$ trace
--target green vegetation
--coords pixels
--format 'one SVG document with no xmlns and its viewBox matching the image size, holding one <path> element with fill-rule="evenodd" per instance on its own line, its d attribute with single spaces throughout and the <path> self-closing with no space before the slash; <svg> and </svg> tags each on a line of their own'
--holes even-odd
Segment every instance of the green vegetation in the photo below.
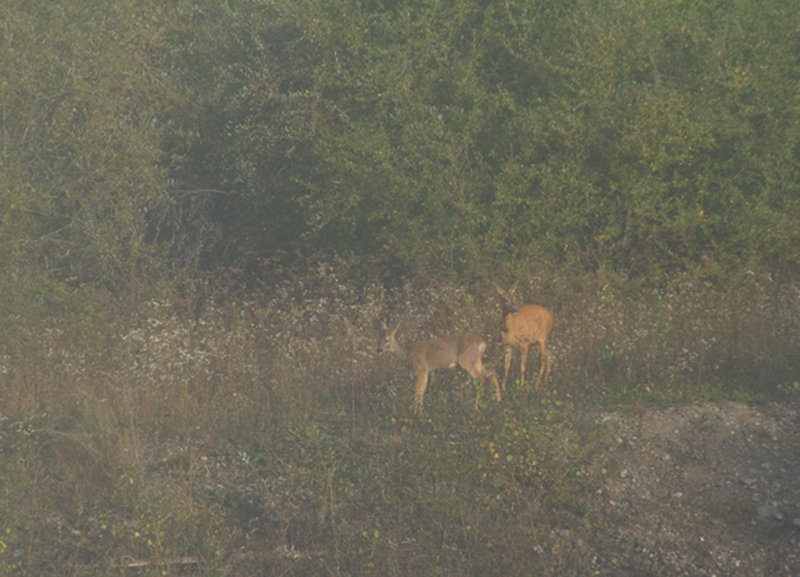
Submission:
<svg viewBox="0 0 800 577">
<path fill-rule="evenodd" d="M 342 259 L 364 277 L 393 282 L 406 275 L 454 273 L 457 278 L 528 272 L 531 263 L 548 262 L 583 274 L 605 268 L 636 277 L 657 277 L 699 266 L 715 269 L 766 267 L 785 279 L 795 279 L 799 257 L 797 175 L 800 135 L 797 9 L 788 3 L 623 1 L 596 6 L 590 2 L 481 4 L 469 1 L 427 6 L 408 2 L 179 2 L 163 7 L 127 0 L 113 4 L 13 2 L 3 10 L 3 225 L 4 267 L 24 275 L 94 283 L 130 282 L 146 265 L 211 269 L 232 265 L 266 275 L 265 264 L 282 271 L 319 260 Z"/>
<path fill-rule="evenodd" d="M 560 529 L 610 525 L 592 501 L 611 467 L 597 445 L 594 410 L 615 406 L 732 398 L 750 403 L 795 393 L 800 376 L 800 11 L 789 2 L 643 0 L 546 2 L 257 0 L 150 2 L 9 0 L 0 14 L 0 574 L 116 574 L 525 575 L 588 574 L 606 537 L 571 548 L 557 539 Z M 525 297 L 555 312 L 553 380 L 542 396 L 512 387 L 498 406 L 488 392 L 473 412 L 475 389 L 461 373 L 434 373 L 422 418 L 412 417 L 412 382 L 403 363 L 374 353 L 380 320 L 401 318 L 404 341 L 466 330 L 487 339 L 489 365 L 500 360 L 499 305 L 489 283 L 517 280 Z"/>
</svg>

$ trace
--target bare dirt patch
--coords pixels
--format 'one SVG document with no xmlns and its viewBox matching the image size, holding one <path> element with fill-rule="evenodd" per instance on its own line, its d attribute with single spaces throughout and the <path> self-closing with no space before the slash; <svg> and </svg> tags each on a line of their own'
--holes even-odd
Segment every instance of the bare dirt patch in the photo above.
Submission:
<svg viewBox="0 0 800 577">
<path fill-rule="evenodd" d="M 597 574 L 632 575 L 800 575 L 800 431 L 798 427 L 798 408 L 792 403 L 772 403 L 754 408 L 744 404 L 729 402 L 721 404 L 693 404 L 661 410 L 604 413 L 599 417 L 605 425 L 604 448 L 606 452 L 608 478 L 596 503 L 609 523 L 590 537 Z"/>
</svg>

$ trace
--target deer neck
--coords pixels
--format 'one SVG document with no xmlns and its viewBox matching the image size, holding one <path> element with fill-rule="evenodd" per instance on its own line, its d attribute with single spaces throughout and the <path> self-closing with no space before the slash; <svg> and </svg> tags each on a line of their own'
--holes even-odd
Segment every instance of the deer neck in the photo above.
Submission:
<svg viewBox="0 0 800 577">
<path fill-rule="evenodd" d="M 402 359 L 408 360 L 408 351 L 407 347 L 394 338 L 391 342 L 390 350 L 396 355 Z"/>
<path fill-rule="evenodd" d="M 508 318 L 512 315 L 514 315 L 518 312 L 516 308 L 513 309 L 504 302 L 502 305 L 502 312 L 503 310 L 501 325 L 501 330 L 506 331 L 508 330 L 507 323 Z"/>
</svg>

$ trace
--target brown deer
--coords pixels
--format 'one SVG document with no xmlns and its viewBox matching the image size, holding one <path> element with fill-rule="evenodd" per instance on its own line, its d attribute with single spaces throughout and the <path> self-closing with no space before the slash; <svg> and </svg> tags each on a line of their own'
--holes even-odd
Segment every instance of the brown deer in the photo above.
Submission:
<svg viewBox="0 0 800 577">
<path fill-rule="evenodd" d="M 505 370 L 502 385 L 504 391 L 511 361 L 513 347 L 519 347 L 521 352 L 520 367 L 520 384 L 523 385 L 528 351 L 528 346 L 533 343 L 538 343 L 541 354 L 541 365 L 535 387 L 537 391 L 541 382 L 546 382 L 550 374 L 551 362 L 551 355 L 546 345 L 548 335 L 554 323 L 554 316 L 549 310 L 537 305 L 518 306 L 514 294 L 518 287 L 518 280 L 508 290 L 504 290 L 492 282 L 502 300 L 503 312 L 501 327 L 501 337 L 505 348 L 504 364 Z"/>
<path fill-rule="evenodd" d="M 493 371 L 483 366 L 482 359 L 486 346 L 484 340 L 472 334 L 457 334 L 403 345 L 396 339 L 395 334 L 400 323 L 391 332 L 382 321 L 383 336 L 379 344 L 379 352 L 391 351 L 411 364 L 415 374 L 415 413 L 419 413 L 423 406 L 423 398 L 428 382 L 428 372 L 444 368 L 451 368 L 458 364 L 468 372 L 473 379 L 478 379 L 481 392 L 485 376 L 489 376 L 495 384 L 497 401 L 502 400 L 497 376 Z"/>
</svg>

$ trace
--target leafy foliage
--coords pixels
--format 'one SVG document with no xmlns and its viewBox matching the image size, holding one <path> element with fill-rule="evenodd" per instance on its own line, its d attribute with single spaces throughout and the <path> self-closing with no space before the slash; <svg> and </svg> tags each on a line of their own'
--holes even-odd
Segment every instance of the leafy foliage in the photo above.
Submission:
<svg viewBox="0 0 800 577">
<path fill-rule="evenodd" d="M 793 98 L 797 81 L 797 11 L 780 1 L 756 8 L 745 2 L 720 3 L 615 2 L 605 7 L 574 1 L 556 6 L 511 2 L 498 6 L 462 1 L 447 5 L 305 1 L 288 3 L 195 2 L 155 8 L 139 0 L 128 0 L 107 10 L 91 4 L 13 3 L 5 9 L 4 169 L 4 235 L 8 265 L 36 262 L 39 271 L 93 282 L 131 273 L 151 251 L 144 240 L 166 243 L 173 265 L 208 268 L 276 262 L 292 266 L 320 257 L 345 259 L 387 278 L 441 269 L 468 276 L 489 274 L 500 260 L 513 270 L 532 260 L 565 264 L 589 271 L 604 267 L 638 276 L 664 273 L 705 263 L 763 265 L 791 275 L 797 267 L 798 118 Z"/>
<path fill-rule="evenodd" d="M 154 66 L 161 42 L 155 23 L 159 15 L 145 13 L 142 7 L 109 7 L 95 3 L 14 2 L 4 8 L 4 35 L 3 146 L 3 220 L 4 268 L 25 274 L 29 271 L 54 272 L 57 279 L 74 277 L 82 281 L 103 282 L 132 277 L 137 261 L 152 252 L 143 244 L 143 214 L 163 189 L 165 174 L 160 165 L 163 133 L 162 110 L 166 97 L 163 73 Z"/>
</svg>

